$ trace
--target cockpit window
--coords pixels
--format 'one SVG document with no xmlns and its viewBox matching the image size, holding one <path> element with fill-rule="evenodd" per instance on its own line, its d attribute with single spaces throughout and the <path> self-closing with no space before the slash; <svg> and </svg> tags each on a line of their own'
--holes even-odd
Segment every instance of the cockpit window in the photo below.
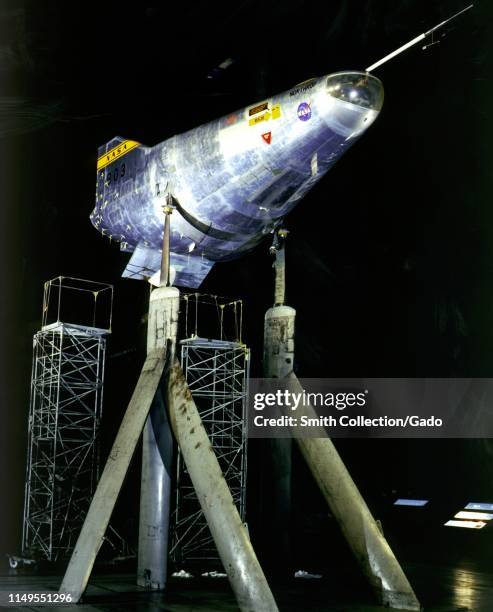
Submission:
<svg viewBox="0 0 493 612">
<path fill-rule="evenodd" d="M 364 72 L 342 72 L 329 75 L 326 83 L 327 91 L 331 96 L 349 103 L 373 110 L 380 111 L 382 107 L 384 95 L 381 81 L 372 75 Z"/>
</svg>

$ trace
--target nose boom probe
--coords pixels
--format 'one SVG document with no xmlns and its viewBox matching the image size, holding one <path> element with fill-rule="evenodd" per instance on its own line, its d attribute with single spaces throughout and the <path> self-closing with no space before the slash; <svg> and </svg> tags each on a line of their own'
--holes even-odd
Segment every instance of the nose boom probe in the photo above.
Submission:
<svg viewBox="0 0 493 612">
<path fill-rule="evenodd" d="M 475 5 L 471 4 L 442 22 L 432 28 L 426 32 L 419 35 L 400 47 L 366 68 L 366 72 L 370 72 L 377 68 L 388 61 L 429 36 L 449 22 L 453 20 L 470 9 Z"/>
</svg>

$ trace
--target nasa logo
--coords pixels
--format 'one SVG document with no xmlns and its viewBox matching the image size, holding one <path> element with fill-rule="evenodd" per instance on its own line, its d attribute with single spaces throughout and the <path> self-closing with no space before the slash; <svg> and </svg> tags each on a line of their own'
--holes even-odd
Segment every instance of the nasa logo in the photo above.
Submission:
<svg viewBox="0 0 493 612">
<path fill-rule="evenodd" d="M 305 102 L 304 102 L 299 105 L 297 110 L 298 118 L 303 121 L 308 121 L 311 117 L 311 109 L 309 104 Z"/>
</svg>

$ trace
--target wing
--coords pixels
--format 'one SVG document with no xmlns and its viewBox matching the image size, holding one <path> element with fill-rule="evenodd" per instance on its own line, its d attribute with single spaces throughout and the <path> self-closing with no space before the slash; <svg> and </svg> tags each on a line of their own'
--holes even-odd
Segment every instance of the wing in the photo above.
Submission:
<svg viewBox="0 0 493 612">
<path fill-rule="evenodd" d="M 171 275 L 172 283 L 178 286 L 193 288 L 199 287 L 214 264 L 214 262 L 199 256 L 186 255 L 171 253 L 170 257 Z M 158 285 L 159 281 L 161 261 L 161 251 L 144 246 L 140 243 L 135 249 L 122 275 L 124 278 L 141 279 L 148 279 L 153 284 Z"/>
</svg>

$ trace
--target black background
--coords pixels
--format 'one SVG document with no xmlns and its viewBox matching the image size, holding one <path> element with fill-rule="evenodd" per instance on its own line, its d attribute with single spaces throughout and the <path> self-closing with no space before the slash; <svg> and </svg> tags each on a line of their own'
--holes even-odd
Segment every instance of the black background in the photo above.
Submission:
<svg viewBox="0 0 493 612">
<path fill-rule="evenodd" d="M 458 0 L 376 0 L 316 3 L 302 0 L 278 2 L 105 3 L 3 0 L 0 12 L 1 279 L 1 525 L 0 553 L 20 551 L 32 336 L 40 326 L 42 282 L 61 274 L 108 282 L 115 284 L 115 317 L 109 349 L 104 415 L 104 438 L 107 444 L 115 434 L 141 364 L 148 286 L 119 278 L 128 258 L 94 230 L 87 218 L 93 207 L 97 148 L 117 134 L 150 145 L 317 75 L 364 67 L 464 7 Z M 493 8 L 484 1 L 444 30 L 447 35 L 426 51 L 417 46 L 376 71 L 385 86 L 385 105 L 376 123 L 287 218 L 288 303 L 297 309 L 296 369 L 300 377 L 493 376 L 493 245 L 492 168 L 493 108 L 491 27 Z M 396 546 L 408 547 L 410 535 L 425 528 L 415 518 L 390 512 L 395 495 L 430 498 L 435 505 L 426 526 L 438 541 L 434 554 L 482 558 L 491 542 L 489 531 L 458 535 L 439 526 L 468 501 L 493 501 L 493 445 L 488 441 L 341 441 L 338 446 L 372 508 L 392 526 L 386 534 Z M 264 310 L 271 305 L 272 271 L 267 242 L 243 259 L 215 266 L 202 287 L 207 292 L 243 298 L 245 305 L 245 338 L 253 353 L 252 374 L 259 374 Z M 296 459 L 294 499 L 300 562 L 317 559 L 321 534 L 333 528 L 305 467 Z M 253 537 L 262 555 L 271 545 L 263 533 L 262 447 L 251 443 L 249 505 Z M 131 540 L 136 538 L 135 508 L 125 514 L 119 505 L 119 521 Z M 138 468 L 134 468 L 123 500 L 137 500 Z M 212 69 L 229 56 L 236 62 L 220 76 L 206 78 Z"/>
</svg>

